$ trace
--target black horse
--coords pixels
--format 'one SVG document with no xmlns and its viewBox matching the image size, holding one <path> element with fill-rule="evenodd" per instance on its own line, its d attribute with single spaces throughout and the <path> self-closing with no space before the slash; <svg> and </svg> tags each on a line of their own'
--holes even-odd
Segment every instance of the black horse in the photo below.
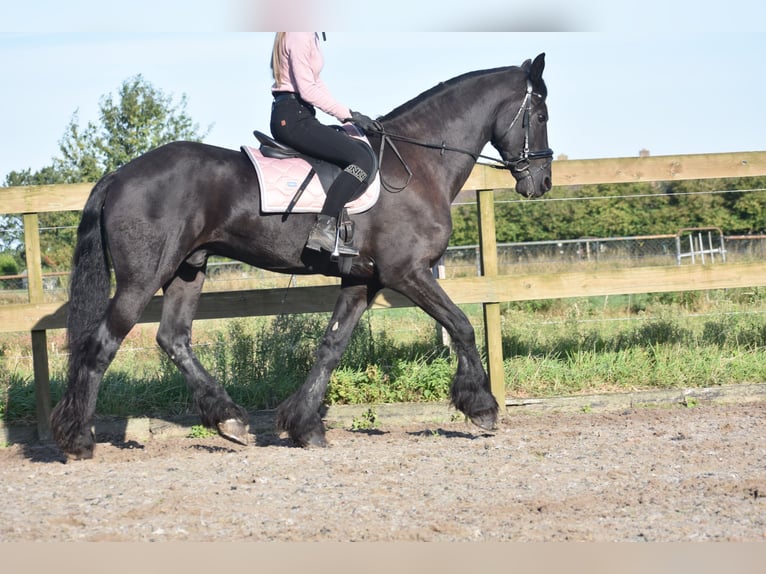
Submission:
<svg viewBox="0 0 766 574">
<path fill-rule="evenodd" d="M 197 143 L 175 142 L 150 151 L 102 178 L 94 187 L 83 210 L 73 261 L 67 326 L 69 351 L 68 387 L 51 415 L 52 432 L 59 446 L 73 458 L 90 458 L 95 442 L 90 429 L 100 382 L 123 340 L 159 288 L 163 290 L 163 306 L 156 340 L 184 375 L 203 423 L 231 440 L 247 443 L 248 415 L 204 369 L 191 348 L 191 330 L 210 255 L 226 256 L 263 269 L 292 274 L 322 273 L 342 276 L 340 294 L 306 382 L 277 409 L 277 425 L 301 446 L 325 445 L 325 430 L 319 412 L 331 376 L 363 312 L 384 287 L 403 294 L 445 327 L 451 336 L 459 363 L 451 388 L 451 403 L 481 428 L 493 429 L 498 412 L 468 319 L 446 295 L 430 271 L 445 250 L 451 233 L 450 205 L 468 177 L 486 142 L 492 143 L 515 178 L 517 192 L 526 197 L 539 197 L 551 188 L 551 152 L 547 139 L 546 87 L 543 80 L 544 54 L 522 65 L 468 73 L 434 87 L 380 119 L 381 132 L 368 134 L 376 153 L 385 148 L 380 167 L 385 189 L 373 209 L 355 216 L 354 240 L 361 253 L 343 274 L 331 261 L 309 257 L 303 246 L 315 217 L 307 214 L 269 215 L 260 212 L 257 177 L 245 153 Z M 110 258 L 117 286 L 110 299 Z"/>
</svg>

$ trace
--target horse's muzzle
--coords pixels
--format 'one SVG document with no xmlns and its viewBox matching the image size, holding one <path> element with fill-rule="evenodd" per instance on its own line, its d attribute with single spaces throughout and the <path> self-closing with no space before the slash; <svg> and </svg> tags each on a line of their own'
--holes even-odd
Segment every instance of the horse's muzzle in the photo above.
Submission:
<svg viewBox="0 0 766 574">
<path fill-rule="evenodd" d="M 524 197 L 532 199 L 540 197 L 552 189 L 552 182 L 550 172 L 550 162 L 546 162 L 543 166 L 535 166 L 527 165 L 521 170 L 511 169 L 512 173 L 517 180 L 516 191 Z"/>
</svg>

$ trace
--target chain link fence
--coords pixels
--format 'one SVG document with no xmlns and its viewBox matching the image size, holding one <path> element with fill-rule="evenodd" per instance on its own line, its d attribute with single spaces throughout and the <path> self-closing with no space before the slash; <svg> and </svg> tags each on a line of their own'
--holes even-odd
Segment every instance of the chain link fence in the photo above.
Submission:
<svg viewBox="0 0 766 574">
<path fill-rule="evenodd" d="M 681 230 L 676 234 L 627 237 L 591 238 L 498 244 L 498 265 L 500 274 L 551 273 L 632 267 L 700 264 L 753 261 L 766 259 L 766 235 L 726 236 L 717 228 L 691 228 Z M 480 275 L 480 254 L 478 245 L 449 247 L 442 261 L 446 278 Z"/>
</svg>

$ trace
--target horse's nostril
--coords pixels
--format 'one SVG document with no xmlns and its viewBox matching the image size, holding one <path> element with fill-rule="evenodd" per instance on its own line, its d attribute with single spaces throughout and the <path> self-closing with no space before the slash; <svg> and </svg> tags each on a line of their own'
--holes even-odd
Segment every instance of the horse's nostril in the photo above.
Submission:
<svg viewBox="0 0 766 574">
<path fill-rule="evenodd" d="M 545 192 L 549 191 L 552 187 L 552 182 L 550 177 L 545 177 L 542 182 L 542 191 Z"/>
</svg>

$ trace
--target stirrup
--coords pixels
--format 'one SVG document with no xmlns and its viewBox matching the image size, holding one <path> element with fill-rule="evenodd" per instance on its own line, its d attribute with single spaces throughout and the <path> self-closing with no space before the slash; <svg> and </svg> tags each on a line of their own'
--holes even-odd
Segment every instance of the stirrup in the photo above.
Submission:
<svg viewBox="0 0 766 574">
<path fill-rule="evenodd" d="M 331 260 L 335 261 L 342 257 L 355 257 L 359 255 L 359 251 L 352 245 L 340 241 L 340 235 L 339 230 L 336 234 L 335 246 L 331 254 Z"/>
<path fill-rule="evenodd" d="M 335 246 L 331 255 L 331 260 L 335 261 L 340 257 L 355 257 L 359 255 L 359 251 L 352 243 L 354 232 L 354 223 L 350 218 L 347 210 L 344 207 L 336 221 L 336 235 Z"/>
<path fill-rule="evenodd" d="M 359 251 L 350 243 L 353 236 L 353 224 L 348 219 L 342 220 L 339 225 L 339 218 L 319 215 L 307 241 L 306 248 L 315 251 L 320 251 L 329 252 L 331 260 L 335 261 L 342 257 L 345 258 L 352 258 L 359 255 Z M 312 244 L 312 236 L 315 232 L 318 233 L 314 243 Z"/>
</svg>

